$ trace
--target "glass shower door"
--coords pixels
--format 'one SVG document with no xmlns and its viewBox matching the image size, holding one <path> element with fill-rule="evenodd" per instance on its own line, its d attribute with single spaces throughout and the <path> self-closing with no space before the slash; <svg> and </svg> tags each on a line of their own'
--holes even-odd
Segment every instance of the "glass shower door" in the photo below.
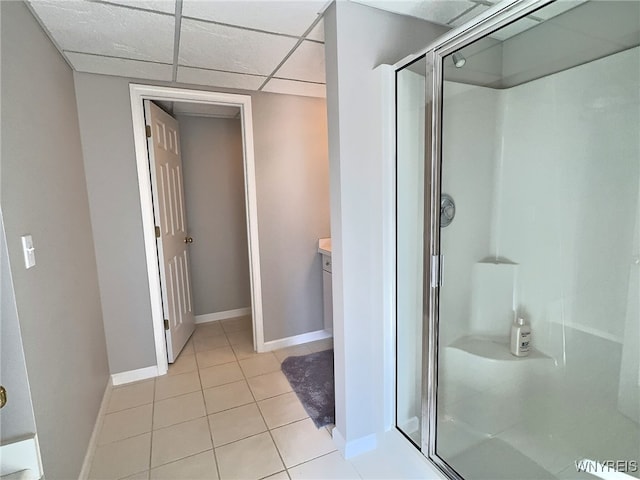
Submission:
<svg viewBox="0 0 640 480">
<path fill-rule="evenodd" d="M 640 1 L 593 1 L 583 2 L 555 2 L 474 41 L 468 41 L 436 58 L 443 72 L 440 127 L 441 177 L 436 179 L 441 195 L 438 255 L 442 255 L 443 281 L 438 288 L 437 345 L 431 345 L 437 375 L 432 457 L 466 479 L 515 479 L 590 478 L 608 468 L 640 479 L 640 326 L 638 273 L 640 233 Z"/>
</svg>

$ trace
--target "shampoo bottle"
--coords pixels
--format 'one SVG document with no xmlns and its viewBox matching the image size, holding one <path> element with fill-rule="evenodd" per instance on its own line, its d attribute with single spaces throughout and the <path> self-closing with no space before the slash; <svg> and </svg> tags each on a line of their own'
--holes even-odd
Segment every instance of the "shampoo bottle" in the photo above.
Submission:
<svg viewBox="0 0 640 480">
<path fill-rule="evenodd" d="M 518 317 L 516 321 L 512 324 L 511 331 L 511 336 L 510 349 L 512 355 L 520 357 L 529 355 L 531 347 L 531 328 L 522 317 Z"/>
</svg>

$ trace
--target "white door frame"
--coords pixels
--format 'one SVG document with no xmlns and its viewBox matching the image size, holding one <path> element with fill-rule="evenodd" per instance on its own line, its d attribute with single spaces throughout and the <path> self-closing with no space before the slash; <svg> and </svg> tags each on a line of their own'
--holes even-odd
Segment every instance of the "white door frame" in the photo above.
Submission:
<svg viewBox="0 0 640 480">
<path fill-rule="evenodd" d="M 242 95 L 138 84 L 130 84 L 130 92 L 134 139 L 146 259 L 147 267 L 158 375 L 163 375 L 168 371 L 159 270 L 151 189 L 151 181 L 144 116 L 143 100 L 183 101 L 217 105 L 236 106 L 240 108 L 243 146 L 244 177 L 251 289 L 254 348 L 259 352 L 264 351 L 264 343 L 258 225 L 251 97 L 247 95 Z"/>
</svg>

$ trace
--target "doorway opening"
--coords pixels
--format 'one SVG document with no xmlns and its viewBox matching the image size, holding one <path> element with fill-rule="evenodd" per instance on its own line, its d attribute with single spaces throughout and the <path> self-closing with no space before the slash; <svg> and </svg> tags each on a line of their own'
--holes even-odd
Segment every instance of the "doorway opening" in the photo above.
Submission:
<svg viewBox="0 0 640 480">
<path fill-rule="evenodd" d="M 249 268 L 249 276 L 254 349 L 259 352 L 264 351 L 264 336 L 263 325 L 257 208 L 251 101 L 250 96 L 166 87 L 132 84 L 130 88 L 134 137 L 146 259 L 149 285 L 149 294 L 152 310 L 152 319 L 158 374 L 163 376 L 168 370 L 167 342 L 165 338 L 165 328 L 162 292 L 159 249 L 156 243 L 156 220 L 154 216 L 152 189 L 152 175 L 145 123 L 144 100 L 159 102 L 185 102 L 207 106 L 229 107 L 238 109 L 242 136 L 242 144 L 244 191 Z"/>
</svg>

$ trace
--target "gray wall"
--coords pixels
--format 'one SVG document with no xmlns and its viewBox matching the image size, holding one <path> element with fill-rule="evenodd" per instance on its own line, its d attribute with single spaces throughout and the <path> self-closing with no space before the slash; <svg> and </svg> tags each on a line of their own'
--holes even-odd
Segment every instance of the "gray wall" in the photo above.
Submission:
<svg viewBox="0 0 640 480">
<path fill-rule="evenodd" d="M 115 373 L 143 368 L 156 364 L 148 284 L 140 209 L 128 84 L 125 80 L 115 85 L 112 77 L 74 73 L 75 85 L 85 170 L 94 237 L 110 372 Z"/>
<path fill-rule="evenodd" d="M 322 284 L 321 260 L 317 252 L 317 239 L 330 236 L 329 219 L 328 145 L 327 134 L 326 105 L 324 99 L 269 94 L 253 95 L 254 133 L 256 160 L 257 191 L 265 332 L 266 341 L 323 329 Z"/>
<path fill-rule="evenodd" d="M 1 197 L 18 314 L 45 472 L 48 479 L 70 479 L 78 476 L 108 378 L 108 368 L 92 233 L 91 229 L 72 72 L 22 2 L 2 2 L 2 95 L 1 117 L 2 139 L 2 178 Z M 25 270 L 19 237 L 26 233 L 33 234 L 37 264 L 33 269 Z"/>
<path fill-rule="evenodd" d="M 4 226 L 0 211 L 0 379 L 8 394 L 8 401 L 6 405 L 0 412 L 0 443 L 8 443 L 21 437 L 28 436 L 36 433 L 36 429 L 25 361 L 22 340 L 15 301 L 15 294 L 12 283 Z"/>
<path fill-rule="evenodd" d="M 244 185 L 243 154 L 241 123 L 239 119 L 212 118 L 182 115 L 177 117 L 180 127 L 180 139 L 184 176 L 185 203 L 190 236 L 195 238 L 189 249 L 191 266 L 192 287 L 196 315 L 203 315 L 251 306 L 251 299 Z"/>
<path fill-rule="evenodd" d="M 317 253 L 317 238 L 329 236 L 328 164 L 325 101 L 321 99 L 252 92 L 260 246 L 263 292 L 264 331 L 266 341 L 322 329 L 321 265 Z M 96 252 L 111 372 L 115 373 L 155 365 L 151 317 L 133 139 L 129 90 L 130 78 L 74 73 L 92 221 L 96 242 Z"/>
<path fill-rule="evenodd" d="M 333 256 L 334 334 L 336 376 L 336 430 L 347 443 L 382 431 L 384 427 L 382 401 L 385 395 L 382 380 L 384 369 L 382 353 L 383 315 L 383 251 L 382 247 L 383 225 L 383 165 L 381 159 L 382 120 L 379 111 L 381 91 L 374 68 L 381 64 L 392 64 L 423 48 L 448 29 L 416 19 L 393 14 L 351 2 L 336 2 L 329 7 L 325 16 L 325 39 L 327 78 L 327 105 L 329 126 L 331 221 Z"/>
</svg>

